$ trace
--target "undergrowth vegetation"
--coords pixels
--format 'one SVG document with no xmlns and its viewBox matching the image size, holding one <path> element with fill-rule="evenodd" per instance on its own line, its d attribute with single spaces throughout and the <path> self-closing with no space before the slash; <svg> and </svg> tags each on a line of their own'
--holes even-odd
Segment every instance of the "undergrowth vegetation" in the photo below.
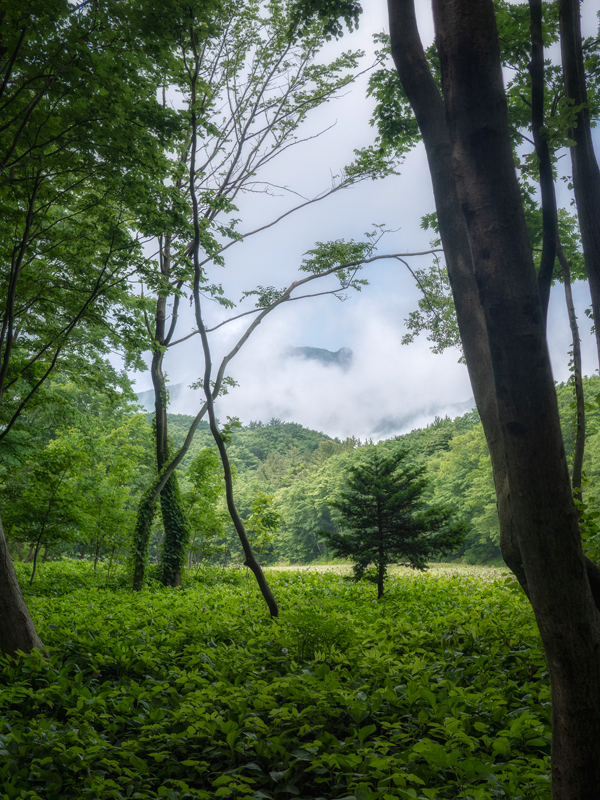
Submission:
<svg viewBox="0 0 600 800">
<path fill-rule="evenodd" d="M 211 572 L 180 590 L 151 587 L 133 595 L 121 587 L 103 588 L 102 574 L 81 561 L 46 564 L 27 599 L 48 652 L 0 662 L 0 796 L 3 800 L 60 798 L 145 799 L 279 798 L 367 800 L 399 798 L 548 800 L 549 796 L 550 696 L 544 662 L 530 607 L 510 578 L 489 579 L 466 574 L 400 574 L 391 576 L 388 592 L 378 602 L 373 585 L 352 582 L 333 572 L 271 572 L 271 580 L 282 610 L 279 620 L 269 620 L 254 583 L 242 570 Z"/>
</svg>

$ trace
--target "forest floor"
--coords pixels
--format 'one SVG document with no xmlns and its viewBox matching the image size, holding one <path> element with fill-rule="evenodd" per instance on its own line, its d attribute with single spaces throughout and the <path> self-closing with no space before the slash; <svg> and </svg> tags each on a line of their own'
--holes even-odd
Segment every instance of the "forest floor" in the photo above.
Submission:
<svg viewBox="0 0 600 800">
<path fill-rule="evenodd" d="M 327 800 L 492 800 L 545 800 L 549 799 L 550 697 L 547 672 L 534 619 L 523 592 L 500 570 L 438 565 L 435 572 L 391 575 L 380 601 L 372 584 L 354 582 L 336 566 L 331 570 L 269 570 L 269 578 L 280 606 L 279 619 L 270 619 L 253 580 L 242 570 L 213 570 L 175 590 L 154 585 L 133 594 L 123 581 L 107 587 L 103 569 L 95 573 L 88 562 L 44 563 L 26 598 L 48 654 L 0 660 L 0 799 L 5 800 L 127 800 L 211 800 L 215 798 Z M 17 565 L 23 584 L 28 565 Z"/>
</svg>

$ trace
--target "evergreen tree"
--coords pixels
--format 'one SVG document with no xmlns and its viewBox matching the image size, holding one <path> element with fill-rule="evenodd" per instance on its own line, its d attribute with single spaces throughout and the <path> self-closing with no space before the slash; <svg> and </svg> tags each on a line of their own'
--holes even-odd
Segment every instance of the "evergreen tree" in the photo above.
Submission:
<svg viewBox="0 0 600 800">
<path fill-rule="evenodd" d="M 428 482 L 424 476 L 425 468 L 407 464 L 408 450 L 397 450 L 386 453 L 374 446 L 361 462 L 350 467 L 346 490 L 341 493 L 340 499 L 330 504 L 340 513 L 341 533 L 321 532 L 336 556 L 355 558 L 354 572 L 356 581 L 364 577 L 371 565 L 375 565 L 379 599 L 383 594 L 385 576 L 389 564 L 400 564 L 422 570 L 426 569 L 427 559 L 450 552 L 463 542 L 466 530 L 465 523 L 456 520 L 454 511 L 446 506 L 426 507 L 423 495 Z"/>
</svg>

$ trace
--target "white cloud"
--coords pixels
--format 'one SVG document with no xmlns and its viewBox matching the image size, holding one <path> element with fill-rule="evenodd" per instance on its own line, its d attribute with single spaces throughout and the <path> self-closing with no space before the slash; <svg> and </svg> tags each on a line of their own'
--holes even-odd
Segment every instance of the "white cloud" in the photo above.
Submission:
<svg viewBox="0 0 600 800">
<path fill-rule="evenodd" d="M 403 321 L 416 306 L 419 295 L 409 274 L 398 263 L 379 263 L 364 270 L 372 285 L 342 304 L 330 297 L 289 304 L 266 319 L 232 364 L 229 372 L 241 385 L 218 403 L 219 414 L 266 421 L 273 417 L 295 421 L 335 436 L 381 437 L 429 423 L 435 415 L 456 415 L 472 394 L 465 367 L 457 363 L 458 352 L 434 355 L 423 337 L 409 347 L 402 346 Z M 399 230 L 384 237 L 379 252 L 402 252 L 427 248 L 431 233 L 420 230 L 421 215 L 434 210 L 430 179 L 423 148 L 418 148 L 406 158 L 400 177 L 362 184 L 293 215 L 265 234 L 260 234 L 228 249 L 225 269 L 216 268 L 211 280 L 222 280 L 228 296 L 237 301 L 242 291 L 260 284 L 282 287 L 294 279 L 303 254 L 317 242 L 341 238 L 361 238 L 374 222 Z M 334 128 L 315 141 L 292 149 L 274 167 L 268 179 L 310 195 L 327 187 L 331 176 L 352 159 L 353 148 L 371 143 L 373 134 L 368 123 L 372 102 L 365 98 L 365 78 L 343 98 L 326 105 L 306 130 L 310 135 L 338 120 Z M 548 330 L 555 379 L 567 380 L 570 335 L 561 286 L 553 290 Z M 199 338 L 194 337 L 168 354 L 164 363 L 172 384 L 196 382 L 203 370 Z M 314 362 L 282 357 L 283 350 L 290 345 L 320 347 L 334 351 L 347 346 L 354 351 L 354 365 L 346 372 Z M 289 199 L 253 195 L 239 202 L 242 232 L 264 223 L 289 205 Z M 371 33 L 387 27 L 383 4 L 368 5 L 359 33 L 331 45 L 331 51 L 370 46 Z M 584 371 L 591 374 L 596 367 L 595 347 L 583 309 L 589 304 L 583 285 L 575 289 L 584 350 Z M 214 363 L 233 345 L 247 321 L 239 321 L 213 334 Z M 174 411 L 195 413 L 201 393 L 193 393 L 173 406 Z M 191 309 L 183 307 L 177 335 L 185 335 L 193 325 Z M 418 4 L 428 42 L 433 38 L 428 4 Z M 223 316 L 218 307 L 206 303 L 207 318 L 217 320 Z M 138 391 L 150 388 L 149 374 L 138 376 Z M 561 201 L 567 206 L 570 198 L 559 181 Z M 426 266 L 424 258 L 414 265 Z"/>
</svg>

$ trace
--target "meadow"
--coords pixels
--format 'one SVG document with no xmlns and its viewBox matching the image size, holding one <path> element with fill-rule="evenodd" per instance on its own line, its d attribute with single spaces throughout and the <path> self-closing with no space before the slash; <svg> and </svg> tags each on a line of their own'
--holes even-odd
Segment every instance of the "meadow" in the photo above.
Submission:
<svg viewBox="0 0 600 800">
<path fill-rule="evenodd" d="M 402 569 L 392 575 L 380 602 L 373 584 L 351 582 L 343 569 L 268 570 L 280 607 L 280 619 L 270 620 L 253 582 L 242 569 L 200 572 L 179 591 L 153 585 L 134 595 L 117 581 L 107 588 L 103 569 L 95 573 L 88 562 L 65 561 L 44 564 L 26 598 L 47 649 L 47 658 L 37 654 L 0 662 L 0 799 L 9 800 L 64 798 L 207 800 L 214 798 L 297 798 L 304 800 L 471 799 L 545 800 L 549 798 L 550 694 L 544 659 L 530 605 L 513 580 L 502 570 L 440 566 L 423 575 Z M 29 565 L 17 564 L 23 586 Z"/>
</svg>

